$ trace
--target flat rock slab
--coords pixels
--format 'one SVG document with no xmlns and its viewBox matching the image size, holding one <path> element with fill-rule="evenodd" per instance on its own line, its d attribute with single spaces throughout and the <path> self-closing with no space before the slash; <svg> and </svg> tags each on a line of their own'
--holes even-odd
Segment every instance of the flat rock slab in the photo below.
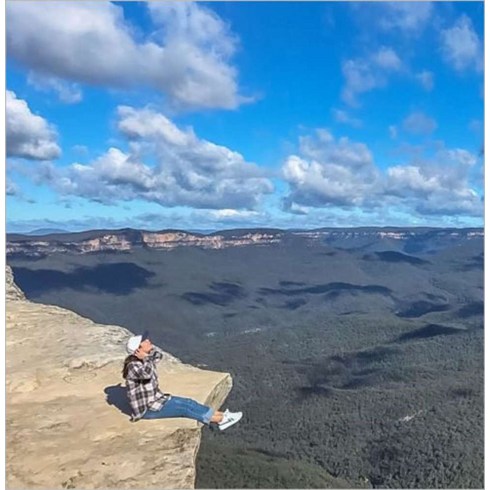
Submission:
<svg viewBox="0 0 490 490">
<path fill-rule="evenodd" d="M 135 488 L 193 488 L 195 479 L 195 459 L 200 441 L 202 424 L 189 419 L 141 420 L 135 423 L 129 422 L 129 407 L 121 374 L 125 343 L 131 332 L 121 327 L 96 324 L 66 309 L 29 302 L 17 295 L 6 301 L 6 356 L 7 413 L 6 420 L 7 455 L 6 470 L 8 488 Z M 224 402 L 232 387 L 230 374 L 202 370 L 182 363 L 170 354 L 158 364 L 161 387 L 164 391 L 192 398 L 217 408 Z"/>
</svg>

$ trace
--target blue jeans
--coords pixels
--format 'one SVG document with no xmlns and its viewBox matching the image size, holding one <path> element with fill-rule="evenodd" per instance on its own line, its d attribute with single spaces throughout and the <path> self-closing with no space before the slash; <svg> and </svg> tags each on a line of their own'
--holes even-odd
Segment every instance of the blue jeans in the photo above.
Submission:
<svg viewBox="0 0 490 490">
<path fill-rule="evenodd" d="M 172 395 L 170 399 L 166 401 L 161 410 L 155 411 L 148 409 L 143 416 L 144 419 L 170 418 L 179 417 L 191 418 L 199 421 L 205 424 L 209 424 L 211 418 L 215 411 L 213 408 L 201 404 L 189 398 L 180 397 Z"/>
</svg>

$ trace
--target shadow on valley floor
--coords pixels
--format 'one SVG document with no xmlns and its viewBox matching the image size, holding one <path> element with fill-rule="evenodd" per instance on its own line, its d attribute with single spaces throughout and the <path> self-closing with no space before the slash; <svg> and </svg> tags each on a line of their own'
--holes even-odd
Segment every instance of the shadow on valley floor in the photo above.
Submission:
<svg viewBox="0 0 490 490">
<path fill-rule="evenodd" d="M 405 333 L 398 337 L 395 342 L 403 342 L 434 337 L 444 335 L 452 335 L 460 333 L 465 332 L 465 330 L 458 328 L 449 327 L 435 324 L 431 324 L 406 333 Z"/>
<path fill-rule="evenodd" d="M 430 262 L 413 256 L 394 251 L 385 251 L 381 252 L 376 252 L 373 254 L 367 254 L 363 256 L 363 260 L 374 261 L 386 262 L 395 263 L 406 263 L 412 265 L 421 265 L 430 264 Z"/>
<path fill-rule="evenodd" d="M 214 282 L 209 285 L 210 292 L 188 292 L 183 294 L 182 298 L 195 305 L 215 304 L 221 306 L 226 306 L 236 300 L 246 297 L 246 293 L 241 285 L 233 283 L 223 282 Z"/>
<path fill-rule="evenodd" d="M 423 300 L 413 302 L 406 307 L 400 311 L 396 313 L 398 317 L 403 318 L 418 318 L 426 314 L 434 312 L 440 312 L 447 311 L 451 309 L 450 305 L 446 303 L 439 303 Z"/>
<path fill-rule="evenodd" d="M 472 302 L 460 308 L 457 312 L 459 318 L 467 318 L 478 315 L 484 315 L 484 303 L 481 301 L 475 301 L 477 302 Z"/>
<path fill-rule="evenodd" d="M 119 295 L 126 295 L 131 293 L 134 289 L 148 287 L 148 279 L 156 274 L 134 264 L 121 262 L 122 263 L 101 264 L 91 267 L 78 267 L 69 272 L 41 269 L 36 270 L 20 267 L 13 267 L 16 282 L 29 298 L 35 298 L 44 293 L 55 290 L 70 289 L 80 291 L 93 288 L 99 291 Z"/>
<path fill-rule="evenodd" d="M 283 361 L 284 364 L 295 364 L 295 369 L 306 378 L 305 383 L 296 390 L 300 399 L 312 395 L 331 396 L 337 390 L 355 390 L 383 384 L 390 381 L 401 381 L 399 373 L 392 370 L 389 364 L 392 358 L 401 352 L 397 347 L 378 346 L 371 349 L 331 356 L 324 360 L 311 360 L 307 359 L 298 363 L 294 362 Z"/>
<path fill-rule="evenodd" d="M 358 291 L 368 293 L 383 294 L 387 296 L 390 296 L 392 292 L 389 288 L 377 285 L 371 285 L 363 286 L 341 282 L 330 282 L 332 283 L 322 284 L 306 287 L 296 288 L 290 289 L 285 287 L 281 288 L 260 288 L 259 293 L 265 296 L 276 295 L 292 296 L 296 295 L 311 294 L 315 295 L 332 292 L 349 291 Z"/>
</svg>

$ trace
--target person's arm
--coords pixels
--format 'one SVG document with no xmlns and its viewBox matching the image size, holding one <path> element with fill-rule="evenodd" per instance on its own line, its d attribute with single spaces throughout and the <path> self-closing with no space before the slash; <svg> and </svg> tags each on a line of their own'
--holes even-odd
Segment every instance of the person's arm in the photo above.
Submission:
<svg viewBox="0 0 490 490">
<path fill-rule="evenodd" d="M 148 355 L 140 362 L 134 361 L 129 364 L 127 378 L 133 380 L 147 380 L 151 379 L 152 372 L 154 368 L 153 362 L 150 356 Z"/>
</svg>

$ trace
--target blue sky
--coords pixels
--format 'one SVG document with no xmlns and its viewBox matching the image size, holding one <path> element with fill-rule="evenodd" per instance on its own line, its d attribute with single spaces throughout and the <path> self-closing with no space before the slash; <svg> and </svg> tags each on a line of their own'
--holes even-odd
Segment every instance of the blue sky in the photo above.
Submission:
<svg viewBox="0 0 490 490">
<path fill-rule="evenodd" d="M 394 3 L 288 2 L 72 3 L 67 2 L 7 2 L 7 231 L 27 231 L 38 228 L 85 229 L 130 227 L 152 229 L 215 229 L 262 226 L 285 228 L 336 226 L 481 226 L 483 222 L 483 2 Z"/>
</svg>

